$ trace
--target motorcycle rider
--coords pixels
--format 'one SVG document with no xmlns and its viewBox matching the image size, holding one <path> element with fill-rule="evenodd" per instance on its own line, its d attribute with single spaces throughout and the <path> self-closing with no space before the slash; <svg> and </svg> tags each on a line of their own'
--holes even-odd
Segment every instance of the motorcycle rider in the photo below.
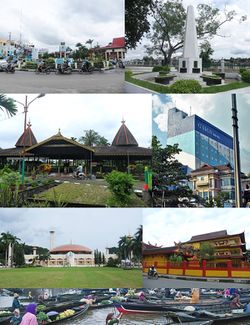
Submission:
<svg viewBox="0 0 250 325">
<path fill-rule="evenodd" d="M 157 271 L 154 265 L 153 265 L 149 268 L 148 273 L 149 276 L 153 276 L 158 273 L 157 272 Z"/>
<path fill-rule="evenodd" d="M 91 67 L 91 63 L 90 62 L 88 59 L 85 59 L 82 64 L 82 71 L 89 71 L 90 67 Z"/>
<path fill-rule="evenodd" d="M 41 60 L 38 65 L 38 71 L 40 72 L 44 72 L 42 71 L 46 69 L 45 61 Z"/>
</svg>

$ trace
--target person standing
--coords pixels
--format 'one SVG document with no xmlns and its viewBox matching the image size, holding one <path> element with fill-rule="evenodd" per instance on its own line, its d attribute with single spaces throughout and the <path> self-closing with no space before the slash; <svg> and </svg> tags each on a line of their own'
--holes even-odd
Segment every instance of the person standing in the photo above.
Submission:
<svg viewBox="0 0 250 325">
<path fill-rule="evenodd" d="M 20 325 L 38 325 L 37 319 L 36 316 L 36 304 L 32 303 L 26 307 L 26 312 L 21 321 Z"/>
<path fill-rule="evenodd" d="M 19 299 L 19 295 L 18 293 L 14 293 L 14 297 L 12 305 L 12 309 L 13 311 L 17 309 L 20 311 L 20 307 L 21 305 Z"/>
</svg>

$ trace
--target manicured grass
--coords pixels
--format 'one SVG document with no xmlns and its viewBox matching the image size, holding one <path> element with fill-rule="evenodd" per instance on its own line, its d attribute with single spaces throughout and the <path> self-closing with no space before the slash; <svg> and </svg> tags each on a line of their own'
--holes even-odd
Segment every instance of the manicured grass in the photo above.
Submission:
<svg viewBox="0 0 250 325">
<path fill-rule="evenodd" d="M 125 80 L 131 83 L 159 93 L 171 93 L 171 89 L 167 86 L 158 85 L 154 83 L 149 81 L 141 80 L 134 78 L 133 79 L 133 75 L 131 71 L 127 71 L 125 74 Z M 250 83 L 236 81 L 225 85 L 215 86 L 203 87 L 201 93 L 216 93 L 228 91 L 247 87 L 250 87 Z"/>
<path fill-rule="evenodd" d="M 202 88 L 202 93 L 216 93 L 228 91 L 242 88 L 249 87 L 250 87 L 250 83 L 242 82 L 236 81 L 238 82 L 233 82 L 228 84 L 217 86 L 211 86 L 204 88 Z"/>
<path fill-rule="evenodd" d="M 74 267 L 68 268 L 60 267 L 56 268 L 48 267 L 35 267 L 31 268 L 9 269 L 0 269 L 0 287 L 17 288 L 72 288 L 76 287 L 89 288 L 98 288 L 121 287 L 142 287 L 142 271 L 133 269 L 131 270 L 124 270 L 119 268 L 97 267 Z"/>
<path fill-rule="evenodd" d="M 91 205 L 97 205 L 106 206 L 108 200 L 111 196 L 111 194 L 107 187 L 101 184 L 97 184 L 93 182 L 89 182 L 85 183 L 78 184 L 70 183 L 64 183 L 50 189 L 35 196 L 35 198 L 42 199 L 50 201 L 60 201 L 60 203 L 71 203 Z M 141 207 L 145 206 L 144 202 L 134 194 L 131 197 L 131 201 L 129 206 L 136 207 Z"/>
</svg>

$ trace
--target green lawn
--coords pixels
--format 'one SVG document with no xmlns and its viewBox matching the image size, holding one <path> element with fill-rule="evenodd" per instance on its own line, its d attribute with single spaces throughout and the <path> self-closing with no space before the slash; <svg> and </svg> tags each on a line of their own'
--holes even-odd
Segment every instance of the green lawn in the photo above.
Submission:
<svg viewBox="0 0 250 325">
<path fill-rule="evenodd" d="M 132 77 L 137 74 L 133 74 L 129 71 L 127 71 L 125 75 L 125 80 L 131 83 L 153 91 L 155 92 L 162 93 L 171 93 L 171 92 L 168 86 L 161 85 L 156 83 L 144 80 L 142 80 Z M 217 86 L 215 86 L 203 87 L 201 93 L 216 93 L 228 91 L 247 87 L 250 87 L 250 83 L 236 81 L 231 83 L 223 85 Z"/>
<path fill-rule="evenodd" d="M 8 269 L 0 269 L 0 287 L 17 288 L 72 288 L 76 287 L 89 288 L 98 288 L 121 287 L 142 287 L 142 274 L 141 270 L 124 270 L 119 268 L 93 267 L 73 267 L 69 268 L 59 267 L 58 268 L 46 267 L 42 268 L 38 267 L 32 268 Z"/>
<path fill-rule="evenodd" d="M 79 184 L 69 183 L 64 183 L 50 189 L 35 196 L 35 198 L 42 199 L 50 201 L 54 201 L 62 203 L 77 203 L 89 205 L 97 205 L 106 206 L 108 200 L 111 196 L 110 191 L 104 185 L 91 182 L 93 183 L 83 183 Z M 134 194 L 131 197 L 131 201 L 129 206 L 134 207 L 141 207 L 145 206 L 144 202 Z"/>
</svg>

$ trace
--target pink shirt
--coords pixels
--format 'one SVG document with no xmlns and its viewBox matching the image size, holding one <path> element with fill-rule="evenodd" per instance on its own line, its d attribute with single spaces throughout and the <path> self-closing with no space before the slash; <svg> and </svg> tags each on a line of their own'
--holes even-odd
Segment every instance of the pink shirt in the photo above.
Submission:
<svg viewBox="0 0 250 325">
<path fill-rule="evenodd" d="M 37 319 L 36 316 L 31 313 L 27 312 L 23 317 L 21 322 L 20 325 L 38 325 Z"/>
</svg>

